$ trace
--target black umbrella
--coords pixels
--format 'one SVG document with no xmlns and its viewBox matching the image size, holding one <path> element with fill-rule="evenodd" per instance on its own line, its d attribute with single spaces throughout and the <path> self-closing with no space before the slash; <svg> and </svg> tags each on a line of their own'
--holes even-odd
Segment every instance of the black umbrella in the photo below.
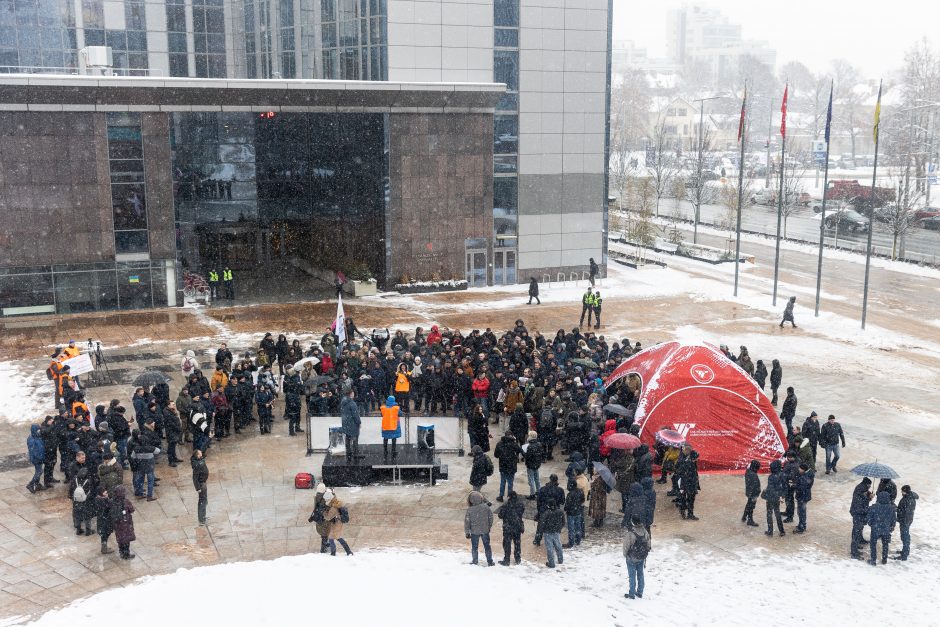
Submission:
<svg viewBox="0 0 940 627">
<path fill-rule="evenodd" d="M 602 407 L 605 412 L 625 417 L 630 415 L 630 411 L 626 408 L 621 405 L 617 404 L 609 404 Z"/>
<path fill-rule="evenodd" d="M 581 358 L 576 358 L 571 360 L 572 364 L 579 365 L 583 367 L 590 368 L 597 368 L 597 364 L 593 361 L 589 359 Z"/>
<path fill-rule="evenodd" d="M 330 376 L 325 376 L 322 375 L 318 376 L 312 377 L 305 382 L 305 385 L 320 385 L 320 384 L 332 382 L 334 378 Z"/>
<path fill-rule="evenodd" d="M 894 479 L 899 478 L 898 473 L 888 466 L 877 462 L 872 462 L 859 465 L 852 469 L 852 473 L 858 476 L 882 479 Z"/>
<path fill-rule="evenodd" d="M 599 473 L 603 481 L 607 484 L 609 488 L 614 489 L 616 485 L 616 482 L 611 472 L 607 466 L 600 462 L 594 460 L 593 464 L 594 470 Z"/>
<path fill-rule="evenodd" d="M 136 377 L 133 382 L 133 386 L 144 387 L 150 387 L 160 383 L 169 384 L 171 380 L 167 375 L 159 371 L 152 370 L 146 371 Z"/>
</svg>

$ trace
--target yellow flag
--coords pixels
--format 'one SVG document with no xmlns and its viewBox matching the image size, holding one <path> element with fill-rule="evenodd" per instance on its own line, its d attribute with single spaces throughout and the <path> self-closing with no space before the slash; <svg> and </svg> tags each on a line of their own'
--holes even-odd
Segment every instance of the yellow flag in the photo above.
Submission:
<svg viewBox="0 0 940 627">
<path fill-rule="evenodd" d="M 879 86 L 879 90 L 876 104 L 874 112 L 874 116 L 873 137 L 877 144 L 878 140 L 881 106 L 882 86 L 880 81 Z"/>
</svg>

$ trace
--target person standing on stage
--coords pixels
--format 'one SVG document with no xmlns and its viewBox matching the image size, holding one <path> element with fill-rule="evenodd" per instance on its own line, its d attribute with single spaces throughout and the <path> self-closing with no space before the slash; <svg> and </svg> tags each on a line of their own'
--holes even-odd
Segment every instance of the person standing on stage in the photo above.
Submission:
<svg viewBox="0 0 940 627">
<path fill-rule="evenodd" d="M 401 437 L 401 429 L 399 413 L 400 409 L 396 401 L 394 396 L 388 396 L 385 406 L 381 407 L 382 421 L 381 427 L 383 441 L 384 457 L 388 459 L 388 441 L 391 440 L 392 444 L 392 458 L 397 457 L 397 439 Z"/>
</svg>

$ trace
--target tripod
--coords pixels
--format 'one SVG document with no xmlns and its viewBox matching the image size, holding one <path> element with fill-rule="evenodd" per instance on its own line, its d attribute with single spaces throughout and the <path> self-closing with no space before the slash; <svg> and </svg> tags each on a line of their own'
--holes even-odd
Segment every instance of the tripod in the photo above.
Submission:
<svg viewBox="0 0 940 627">
<path fill-rule="evenodd" d="M 95 343 L 90 337 L 87 342 L 89 355 L 92 358 L 95 369 L 92 375 L 92 379 L 98 384 L 113 384 L 113 379 L 109 369 L 108 364 L 103 354 L 100 341 Z M 104 370 L 105 376 L 102 376 L 101 370 L 102 366 Z"/>
</svg>

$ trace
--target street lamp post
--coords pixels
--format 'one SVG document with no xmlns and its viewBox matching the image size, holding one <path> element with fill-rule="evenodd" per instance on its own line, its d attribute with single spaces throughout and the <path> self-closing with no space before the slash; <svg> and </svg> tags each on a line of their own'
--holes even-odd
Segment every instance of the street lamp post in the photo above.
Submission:
<svg viewBox="0 0 940 627">
<path fill-rule="evenodd" d="M 723 96 L 714 96 L 704 98 L 694 99 L 693 102 L 700 102 L 700 108 L 699 137 L 698 148 L 698 156 L 696 168 L 698 191 L 698 195 L 695 205 L 693 231 L 693 243 L 697 244 L 697 231 L 700 218 L 700 214 L 704 183 L 703 178 L 704 166 L 703 162 L 704 142 L 704 102 L 723 98 Z"/>
</svg>

